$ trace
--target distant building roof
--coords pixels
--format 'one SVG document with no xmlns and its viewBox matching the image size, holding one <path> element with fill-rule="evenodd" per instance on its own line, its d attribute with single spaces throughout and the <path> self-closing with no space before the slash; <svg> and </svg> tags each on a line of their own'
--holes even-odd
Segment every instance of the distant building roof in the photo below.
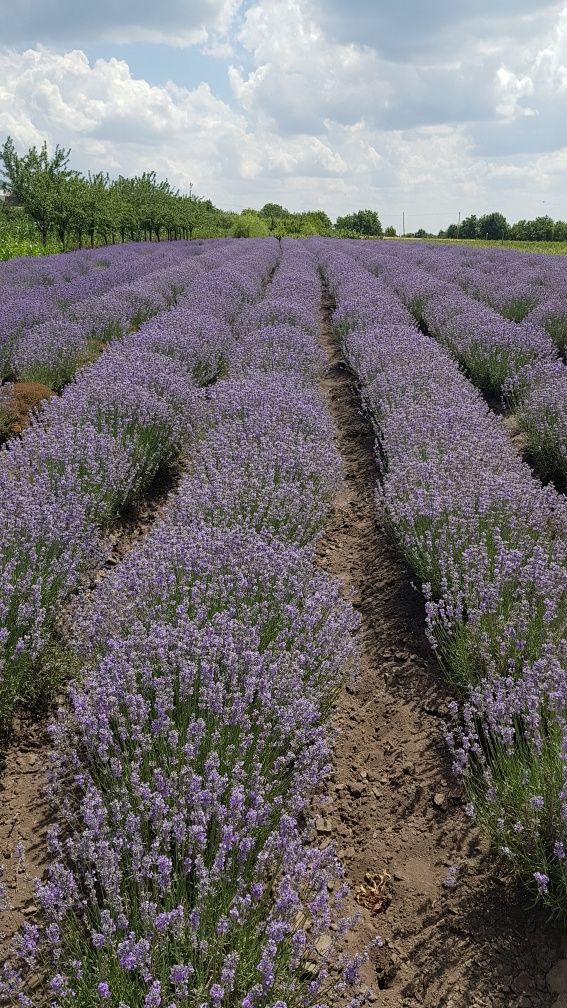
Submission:
<svg viewBox="0 0 567 1008">
<path fill-rule="evenodd" d="M 3 189 L 0 193 L 0 201 L 12 205 L 21 205 L 21 202 L 17 196 L 9 192 L 4 192 Z"/>
</svg>

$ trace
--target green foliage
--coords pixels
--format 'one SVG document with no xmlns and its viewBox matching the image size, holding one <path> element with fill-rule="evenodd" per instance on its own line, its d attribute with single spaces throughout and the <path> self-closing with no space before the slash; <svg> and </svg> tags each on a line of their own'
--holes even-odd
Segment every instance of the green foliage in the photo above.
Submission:
<svg viewBox="0 0 567 1008">
<path fill-rule="evenodd" d="M 381 223 L 377 213 L 372 210 L 360 210 L 352 214 L 338 217 L 336 223 L 335 227 L 338 232 L 353 232 L 357 235 L 374 236 L 380 237 L 383 233 Z"/>
<path fill-rule="evenodd" d="M 510 237 L 522 241 L 551 241 L 555 240 L 556 224 L 549 216 L 541 216 L 531 220 L 520 220 L 510 227 Z M 556 222 L 559 226 L 557 229 L 558 233 L 567 233 L 567 226 L 562 222 Z"/>
<path fill-rule="evenodd" d="M 264 218 L 268 225 L 270 233 L 274 233 L 281 225 L 282 219 L 289 216 L 289 211 L 279 204 L 273 203 L 268 203 L 263 206 L 259 212 L 262 217 Z"/>
<path fill-rule="evenodd" d="M 567 223 L 563 221 L 555 221 L 547 215 L 540 216 L 532 220 L 522 219 L 510 226 L 502 213 L 494 212 L 478 218 L 474 214 L 466 218 L 459 225 L 452 223 L 443 231 L 439 231 L 439 238 L 493 241 L 502 241 L 510 240 L 516 243 L 558 243 L 567 241 Z M 543 247 L 538 251 L 557 253 L 560 251 L 553 248 L 547 249 Z M 521 247 L 517 244 L 509 247 Z"/>
<path fill-rule="evenodd" d="M 506 238 L 509 232 L 509 226 L 504 215 L 498 212 L 494 212 L 480 217 L 479 226 L 479 236 L 488 240 L 498 240 Z"/>
<path fill-rule="evenodd" d="M 8 136 L 0 152 L 0 162 L 3 166 L 0 181 L 4 189 L 8 189 L 21 202 L 29 216 L 37 225 L 43 245 L 46 245 L 50 230 L 69 198 L 68 194 L 78 174 L 68 169 L 69 152 L 57 145 L 53 157 L 49 156 L 45 142 L 39 150 L 33 145 L 21 158 L 17 153 L 12 139 Z"/>
<path fill-rule="evenodd" d="M 44 246 L 39 241 L 23 240 L 19 240 L 8 235 L 2 235 L 0 238 L 0 261 L 5 261 L 16 257 L 37 256 L 56 253 L 62 250 L 53 242 Z"/>
<path fill-rule="evenodd" d="M 88 243 L 91 247 L 117 241 L 201 237 L 226 235 L 235 217 L 218 211 L 210 201 L 179 194 L 167 180 L 159 181 L 153 171 L 130 178 L 120 176 L 114 181 L 104 172 L 84 176 L 68 167 L 70 153 L 57 145 L 51 158 L 44 143 L 39 151 L 33 146 L 23 157 L 17 154 L 13 141 L 9 136 L 0 149 L 0 185 L 11 194 L 11 204 L 0 204 L 0 258 L 8 258 L 13 255 L 60 251 Z M 269 233 L 263 220 L 260 234 Z"/>
<path fill-rule="evenodd" d="M 269 235 L 270 231 L 267 223 L 263 217 L 256 211 L 248 209 L 239 214 L 233 224 L 231 230 L 231 236 L 241 238 L 264 237 Z"/>
<path fill-rule="evenodd" d="M 504 240 L 499 241 L 496 245 L 493 241 L 482 239 L 461 239 L 457 242 L 460 244 L 482 247 L 499 247 L 534 253 L 553 255 L 567 255 L 567 240 L 563 241 L 552 241 L 548 242 Z M 458 241 L 447 237 L 440 237 L 435 239 L 426 239 L 432 241 L 443 244 L 452 244 Z"/>
<path fill-rule="evenodd" d="M 470 238 L 475 239 L 480 237 L 479 228 L 479 222 L 476 215 L 471 215 L 463 220 L 458 228 L 456 237 L 465 238 Z"/>
<path fill-rule="evenodd" d="M 22 156 L 17 153 L 13 140 L 9 136 L 0 148 L 0 186 L 10 194 L 10 200 L 0 204 L 0 261 L 22 255 L 51 254 L 87 244 L 91 247 L 121 241 L 206 238 L 230 235 L 241 237 L 305 237 L 320 235 L 349 238 L 397 237 L 396 230 L 391 224 L 383 231 L 377 211 L 366 209 L 338 217 L 334 226 L 323 209 L 293 213 L 280 203 L 268 202 L 259 210 L 248 208 L 239 213 L 218 210 L 209 199 L 180 194 L 167 180 L 159 181 L 154 171 L 131 177 L 120 176 L 113 180 L 105 172 L 83 175 L 69 167 L 70 151 L 57 145 L 51 156 L 45 143 L 40 148 L 32 147 Z M 509 225 L 502 213 L 493 212 L 478 218 L 474 213 L 458 224 L 453 223 L 435 239 L 422 228 L 405 237 L 429 240 L 462 240 L 488 244 L 497 241 L 516 248 L 565 255 L 567 243 L 567 223 L 543 216 Z"/>
<path fill-rule="evenodd" d="M 306 237 L 314 235 L 330 235 L 332 231 L 332 223 L 325 211 L 319 210 L 292 213 L 282 206 L 274 203 L 267 203 L 259 212 L 260 216 L 265 220 L 269 228 L 269 233 L 277 237 Z"/>
</svg>

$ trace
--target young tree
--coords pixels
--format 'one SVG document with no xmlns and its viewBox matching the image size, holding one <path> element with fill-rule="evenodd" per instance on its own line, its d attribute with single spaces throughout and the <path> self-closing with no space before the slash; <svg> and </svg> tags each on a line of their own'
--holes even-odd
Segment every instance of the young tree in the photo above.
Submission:
<svg viewBox="0 0 567 1008">
<path fill-rule="evenodd" d="M 78 177 L 78 173 L 68 168 L 70 151 L 56 145 L 53 157 L 49 157 L 46 141 L 39 150 L 33 145 L 26 154 L 20 157 L 17 153 L 12 139 L 9 135 L 0 151 L 0 161 L 2 165 L 2 177 L 0 181 L 4 189 L 8 190 L 18 198 L 28 214 L 38 227 L 43 245 L 47 244 L 50 229 L 56 221 L 56 208 L 60 210 L 69 198 L 68 182 Z"/>
<path fill-rule="evenodd" d="M 231 231 L 232 237 L 264 237 L 270 234 L 267 222 L 256 212 L 247 211 L 245 210 L 236 218 Z"/>
<path fill-rule="evenodd" d="M 202 225 L 207 209 L 202 201 L 192 195 L 180 197 L 180 219 L 184 237 L 192 239 L 195 229 Z"/>
</svg>

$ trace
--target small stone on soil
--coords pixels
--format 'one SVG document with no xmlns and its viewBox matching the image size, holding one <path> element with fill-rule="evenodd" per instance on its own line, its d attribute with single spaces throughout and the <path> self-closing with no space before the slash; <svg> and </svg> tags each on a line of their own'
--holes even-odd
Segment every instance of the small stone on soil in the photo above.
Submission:
<svg viewBox="0 0 567 1008">
<path fill-rule="evenodd" d="M 552 993 L 567 993 L 567 959 L 562 959 L 554 965 L 548 973 L 546 978 L 549 988 Z"/>
</svg>

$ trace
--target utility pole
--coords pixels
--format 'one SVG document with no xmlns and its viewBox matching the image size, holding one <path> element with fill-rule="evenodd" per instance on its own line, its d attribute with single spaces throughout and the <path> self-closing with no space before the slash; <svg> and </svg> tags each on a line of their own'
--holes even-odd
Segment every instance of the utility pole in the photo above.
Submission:
<svg viewBox="0 0 567 1008">
<path fill-rule="evenodd" d="M 405 236 L 405 211 L 403 211 L 402 216 L 403 223 L 402 226 L 403 232 L 403 236 Z"/>
<path fill-rule="evenodd" d="M 459 210 L 458 215 L 458 219 L 457 234 L 457 238 L 460 238 L 460 229 L 461 217 L 461 213 Z"/>
</svg>

